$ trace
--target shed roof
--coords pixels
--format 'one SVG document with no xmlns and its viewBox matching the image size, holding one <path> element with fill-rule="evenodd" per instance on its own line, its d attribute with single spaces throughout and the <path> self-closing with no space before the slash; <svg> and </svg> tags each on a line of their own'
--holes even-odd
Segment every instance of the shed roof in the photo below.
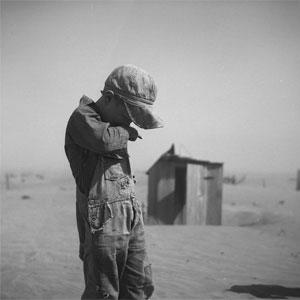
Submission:
<svg viewBox="0 0 300 300">
<path fill-rule="evenodd" d="M 185 156 L 181 156 L 175 153 L 175 147 L 173 143 L 171 147 L 171 148 L 160 156 L 156 162 L 147 170 L 146 174 L 149 174 L 150 170 L 158 163 L 161 161 L 176 162 L 188 164 L 194 164 L 210 166 L 214 167 L 222 166 L 223 164 L 224 163 L 216 162 L 212 162 L 205 160 L 201 160 Z"/>
</svg>

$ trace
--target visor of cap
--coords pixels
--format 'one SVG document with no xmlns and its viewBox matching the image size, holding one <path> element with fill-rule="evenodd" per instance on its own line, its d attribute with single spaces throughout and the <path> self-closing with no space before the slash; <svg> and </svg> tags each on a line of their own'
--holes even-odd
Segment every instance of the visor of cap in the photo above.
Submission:
<svg viewBox="0 0 300 300">
<path fill-rule="evenodd" d="M 125 101 L 124 102 L 125 106 L 130 117 L 133 123 L 134 123 L 139 127 L 145 129 L 152 129 L 159 128 L 164 126 L 162 119 L 156 115 L 153 111 L 152 106 L 148 105 L 139 106 L 133 105 L 130 104 Z"/>
</svg>

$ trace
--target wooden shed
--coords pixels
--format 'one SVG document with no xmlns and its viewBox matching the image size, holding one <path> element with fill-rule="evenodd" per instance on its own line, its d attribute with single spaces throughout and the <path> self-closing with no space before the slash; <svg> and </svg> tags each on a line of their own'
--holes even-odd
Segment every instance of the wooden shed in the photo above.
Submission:
<svg viewBox="0 0 300 300">
<path fill-rule="evenodd" d="M 221 225 L 222 216 L 222 189 L 223 163 L 219 163 L 199 160 L 187 157 L 176 155 L 174 144 L 171 149 L 162 155 L 147 172 L 148 176 L 148 191 L 147 212 L 146 219 L 150 220 L 154 220 L 159 223 L 166 224 L 215 225 Z"/>
</svg>

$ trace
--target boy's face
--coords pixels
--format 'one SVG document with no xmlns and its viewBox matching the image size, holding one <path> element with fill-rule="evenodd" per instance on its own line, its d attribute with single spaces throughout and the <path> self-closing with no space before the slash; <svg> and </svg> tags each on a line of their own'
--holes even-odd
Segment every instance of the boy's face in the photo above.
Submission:
<svg viewBox="0 0 300 300">
<path fill-rule="evenodd" d="M 104 99 L 105 103 L 102 110 L 102 117 L 105 122 L 108 122 L 116 126 L 118 125 L 122 125 L 129 126 L 132 121 L 131 121 L 124 103 L 122 100 L 115 96 L 109 96 Z"/>
</svg>

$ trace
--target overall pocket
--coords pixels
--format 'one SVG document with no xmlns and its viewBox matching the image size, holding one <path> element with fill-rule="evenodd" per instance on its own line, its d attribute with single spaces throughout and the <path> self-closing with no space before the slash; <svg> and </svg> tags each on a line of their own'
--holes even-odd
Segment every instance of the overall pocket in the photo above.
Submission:
<svg viewBox="0 0 300 300">
<path fill-rule="evenodd" d="M 102 202 L 102 203 L 97 200 L 89 199 L 88 202 L 88 219 L 92 234 L 96 231 L 101 231 L 106 223 L 113 217 L 112 210 L 110 204 L 106 202 Z"/>
</svg>

